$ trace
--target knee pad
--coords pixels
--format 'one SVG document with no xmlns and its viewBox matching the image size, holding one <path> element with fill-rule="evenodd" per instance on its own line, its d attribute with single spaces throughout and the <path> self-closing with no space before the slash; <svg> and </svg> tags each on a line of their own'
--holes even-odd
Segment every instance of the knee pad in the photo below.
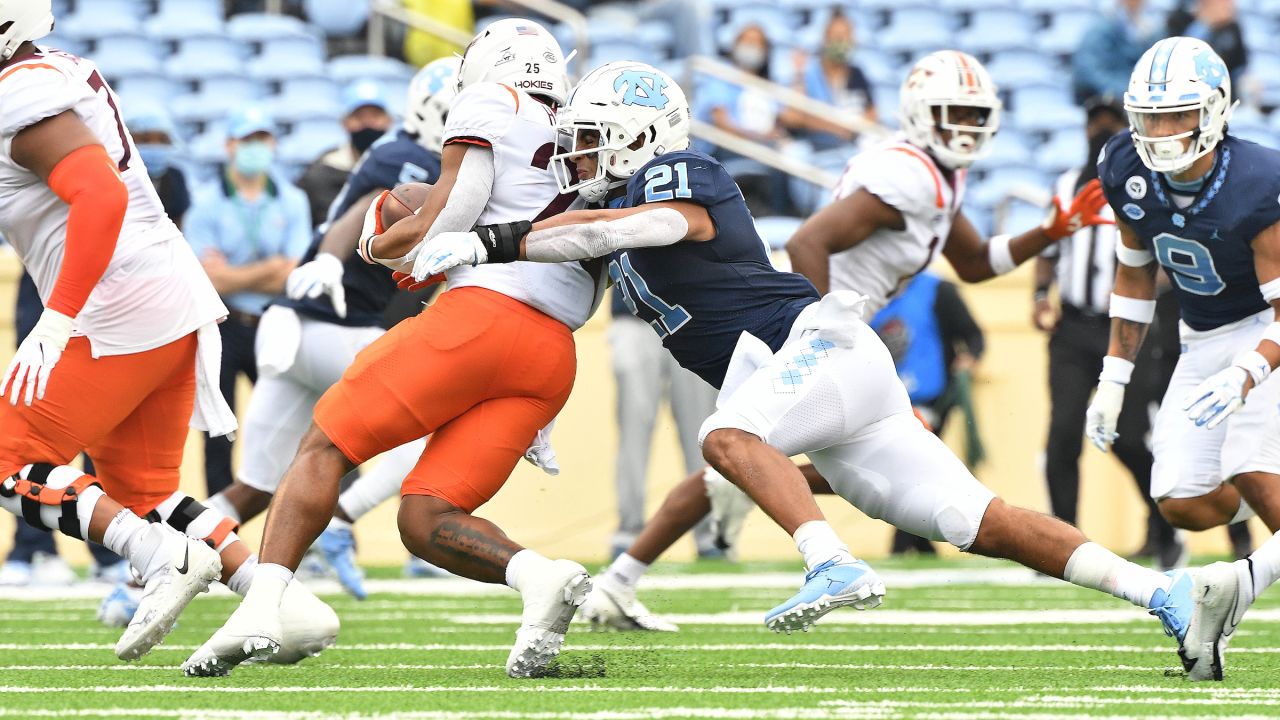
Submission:
<svg viewBox="0 0 1280 720">
<path fill-rule="evenodd" d="M 65 535 L 82 540 L 87 538 L 87 519 L 82 522 L 81 517 L 89 514 L 78 512 L 78 505 L 82 502 L 93 504 L 103 493 L 97 479 L 75 468 L 44 463 L 26 465 L 20 472 L 0 481 L 0 504 L 23 519 L 32 526 L 47 532 L 56 527 Z"/>
<path fill-rule="evenodd" d="M 160 520 L 186 535 L 204 541 L 219 552 L 238 540 L 236 533 L 238 525 L 235 521 L 218 511 L 202 504 L 186 494 L 179 492 L 173 494 L 159 505 L 156 509 Z"/>
</svg>

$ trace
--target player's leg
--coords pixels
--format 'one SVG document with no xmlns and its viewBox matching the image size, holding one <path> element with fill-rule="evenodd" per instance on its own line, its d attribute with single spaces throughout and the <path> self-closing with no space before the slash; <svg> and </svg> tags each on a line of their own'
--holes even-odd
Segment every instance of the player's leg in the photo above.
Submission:
<svg viewBox="0 0 1280 720">
<path fill-rule="evenodd" d="M 615 460 L 615 487 L 617 498 L 618 527 L 610 539 L 610 557 L 615 556 L 633 540 L 643 527 L 647 476 L 654 424 L 662 395 L 662 369 L 665 357 L 669 355 L 647 323 L 629 315 L 614 315 L 608 333 L 616 390 L 616 413 L 618 436 L 618 449 Z"/>
<path fill-rule="evenodd" d="M 716 389 L 692 372 L 681 367 L 669 353 L 664 353 L 664 359 L 670 378 L 670 403 L 685 464 L 686 473 L 692 474 L 698 472 L 704 465 L 698 441 L 701 424 L 715 411 Z M 698 523 L 692 530 L 699 557 L 716 557 L 724 554 L 724 549 L 717 547 L 715 535 L 709 519 Z"/>
</svg>

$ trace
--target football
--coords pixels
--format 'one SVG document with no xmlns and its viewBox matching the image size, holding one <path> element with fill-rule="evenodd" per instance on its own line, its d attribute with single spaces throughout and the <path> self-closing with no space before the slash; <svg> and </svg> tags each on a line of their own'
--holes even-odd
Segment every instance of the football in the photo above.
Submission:
<svg viewBox="0 0 1280 720">
<path fill-rule="evenodd" d="M 388 228 L 396 222 L 416 212 L 425 202 L 432 188 L 431 184 L 416 182 L 399 185 L 393 189 L 381 208 L 381 220 L 384 228 Z"/>
</svg>

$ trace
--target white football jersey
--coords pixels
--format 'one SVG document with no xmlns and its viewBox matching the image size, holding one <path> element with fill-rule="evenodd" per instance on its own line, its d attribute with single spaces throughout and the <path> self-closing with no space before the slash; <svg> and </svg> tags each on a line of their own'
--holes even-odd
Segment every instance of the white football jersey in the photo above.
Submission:
<svg viewBox="0 0 1280 720">
<path fill-rule="evenodd" d="M 8 66 L 0 75 L 0 231 L 14 248 L 27 271 L 32 275 L 42 300 L 48 302 L 62 265 L 69 208 L 38 176 L 14 162 L 10 151 L 13 138 L 20 131 L 40 121 L 73 110 L 116 161 L 129 195 L 129 204 L 111 261 L 75 321 L 74 334 L 88 336 L 94 357 L 139 352 L 168 344 L 228 314 L 212 285 L 175 223 L 168 219 L 130 136 L 121 119 L 119 100 L 91 61 L 43 47 L 39 53 Z"/>
<path fill-rule="evenodd" d="M 444 142 L 478 142 L 492 147 L 495 165 L 495 183 L 488 203 L 477 223 L 486 224 L 542 219 L 581 205 L 576 193 L 561 195 L 550 166 L 552 155 L 557 152 L 554 110 L 524 92 L 499 83 L 482 83 L 469 87 L 459 94 L 451 106 L 444 134 Z M 603 294 L 603 272 L 589 273 L 580 262 L 552 263 L 516 262 L 457 267 L 447 273 L 450 288 L 473 286 L 488 288 L 520 301 L 560 321 L 574 330 L 582 326 L 594 311 Z"/>
<path fill-rule="evenodd" d="M 900 212 L 906 225 L 903 230 L 879 229 L 853 247 L 832 256 L 830 262 L 830 291 L 851 290 L 868 296 L 867 317 L 874 315 L 916 275 L 925 269 L 941 254 L 964 195 L 966 170 L 955 170 L 951 183 L 929 154 L 899 137 L 879 144 L 851 158 L 834 190 L 835 201 L 846 198 L 863 188 Z"/>
</svg>

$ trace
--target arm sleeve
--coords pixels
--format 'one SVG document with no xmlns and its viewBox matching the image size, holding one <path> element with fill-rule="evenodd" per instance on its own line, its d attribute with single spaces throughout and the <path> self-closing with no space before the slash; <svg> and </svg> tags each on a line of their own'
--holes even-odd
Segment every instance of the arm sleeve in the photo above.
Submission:
<svg viewBox="0 0 1280 720">
<path fill-rule="evenodd" d="M 940 283 L 935 301 L 935 311 L 944 343 L 947 347 L 954 348 L 961 345 L 976 359 L 981 358 L 985 350 L 985 338 L 981 329 L 977 324 L 954 284 L 946 281 Z"/>
<path fill-rule="evenodd" d="M 434 221 L 425 236 L 428 240 L 443 232 L 470 230 L 476 223 L 487 205 L 492 193 L 495 176 L 495 162 L 492 148 L 474 145 L 467 148 L 446 204 Z"/>
<path fill-rule="evenodd" d="M 55 166 L 48 179 L 49 188 L 70 207 L 66 228 L 65 247 L 61 267 L 47 305 L 51 309 L 73 318 L 82 310 L 90 294 L 110 264 L 129 203 L 128 191 L 116 168 L 116 164 L 101 145 L 89 145 L 71 152 Z"/>
<path fill-rule="evenodd" d="M 467 88 L 458 95 L 451 106 L 443 136 L 444 143 L 461 142 L 491 146 L 497 143 L 505 136 L 516 116 L 521 100 L 520 94 L 511 87 L 497 83 L 482 83 Z M 523 101 L 532 102 L 530 98 L 526 96 Z"/>
</svg>

